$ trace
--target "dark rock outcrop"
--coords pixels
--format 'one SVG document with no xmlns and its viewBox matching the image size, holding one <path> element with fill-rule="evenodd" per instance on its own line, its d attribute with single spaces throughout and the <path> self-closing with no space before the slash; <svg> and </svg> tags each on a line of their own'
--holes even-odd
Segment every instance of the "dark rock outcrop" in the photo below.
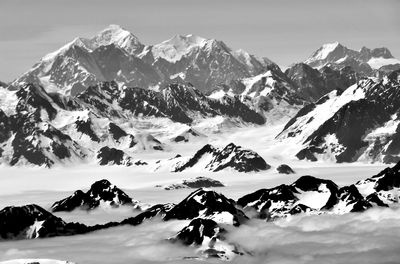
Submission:
<svg viewBox="0 0 400 264">
<path fill-rule="evenodd" d="M 138 202 L 133 200 L 124 192 L 114 185 L 113 185 L 107 180 L 100 180 L 91 185 L 90 189 L 86 192 L 79 190 L 72 195 L 66 198 L 61 200 L 54 203 L 51 208 L 53 212 L 66 211 L 70 211 L 74 210 L 78 208 L 80 209 L 91 210 L 103 205 L 103 206 L 118 207 L 122 205 L 136 206 Z"/>
<path fill-rule="evenodd" d="M 129 166 L 133 165 L 133 162 L 131 157 L 127 155 L 124 151 L 115 148 L 111 148 L 107 146 L 106 146 L 104 147 L 103 147 L 98 151 L 97 158 L 99 161 L 98 163 L 101 165 L 122 165 Z"/>
<path fill-rule="evenodd" d="M 66 223 L 60 218 L 56 217 L 39 206 L 34 204 L 16 207 L 12 206 L 3 208 L 0 212 L 0 239 L 30 239 L 48 237 L 71 235 L 86 233 L 88 230 L 87 226 L 77 223 Z"/>
<path fill-rule="evenodd" d="M 282 164 L 278 166 L 276 170 L 279 172 L 277 173 L 286 174 L 294 174 L 295 172 L 291 167 L 285 164 Z"/>
<path fill-rule="evenodd" d="M 172 190 L 186 188 L 201 188 L 220 187 L 224 187 L 225 185 L 219 181 L 206 177 L 197 177 L 192 179 L 184 180 L 180 183 L 172 184 L 164 186 L 162 187 L 166 190 Z"/>
<path fill-rule="evenodd" d="M 200 160 L 205 161 L 206 165 L 205 168 L 200 168 L 216 172 L 222 170 L 226 168 L 232 168 L 240 172 L 260 171 L 269 169 L 270 165 L 267 164 L 264 159 L 255 152 L 250 150 L 243 149 L 239 146 L 231 143 L 222 149 L 218 149 L 208 144 L 198 151 L 190 160 L 176 168 L 175 171 L 178 172 L 194 167 L 198 164 Z"/>
</svg>

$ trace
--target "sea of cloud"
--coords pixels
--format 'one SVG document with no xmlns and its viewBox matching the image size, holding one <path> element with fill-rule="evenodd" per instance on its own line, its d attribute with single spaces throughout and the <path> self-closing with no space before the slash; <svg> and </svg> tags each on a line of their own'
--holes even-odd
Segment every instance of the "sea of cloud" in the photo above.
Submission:
<svg viewBox="0 0 400 264">
<path fill-rule="evenodd" d="M 271 264 L 336 263 L 341 264 L 400 263 L 400 207 L 394 208 L 375 208 L 363 213 L 354 213 L 343 215 L 326 215 L 312 216 L 300 215 L 270 223 L 260 220 L 252 220 L 238 228 L 229 228 L 227 240 L 238 245 L 241 250 L 249 253 L 236 257 L 232 263 L 266 263 Z M 178 263 L 200 263 L 191 257 L 199 256 L 195 247 L 187 247 L 169 242 L 165 239 L 172 236 L 188 223 L 188 221 L 173 221 L 163 222 L 158 219 L 154 219 L 136 227 L 130 226 L 117 227 L 84 235 L 33 240 L 0 242 L 0 261 L 22 258 L 46 258 L 68 260 L 78 263 Z M 219 263 L 216 259 L 199 261 L 208 263 Z"/>
<path fill-rule="evenodd" d="M 295 216 L 272 223 L 266 223 L 260 220 L 254 220 L 230 233 L 229 239 L 252 253 L 253 255 L 235 259 L 234 263 L 265 263 L 272 264 L 333 263 L 341 264 L 396 263 L 400 263 L 400 207 L 395 208 L 375 208 L 362 213 L 352 213 L 344 215 L 319 215 L 309 216 L 303 215 Z"/>
</svg>

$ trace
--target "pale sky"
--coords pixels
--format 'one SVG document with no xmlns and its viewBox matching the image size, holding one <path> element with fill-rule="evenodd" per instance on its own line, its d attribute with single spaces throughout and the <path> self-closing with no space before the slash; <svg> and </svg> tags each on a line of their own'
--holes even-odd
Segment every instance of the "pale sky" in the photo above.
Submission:
<svg viewBox="0 0 400 264">
<path fill-rule="evenodd" d="M 143 44 L 156 44 L 177 34 L 193 34 L 208 38 L 222 40 L 233 49 L 241 48 L 255 55 L 268 57 L 282 67 L 305 60 L 311 53 L 325 43 L 338 41 L 350 48 L 358 50 L 363 46 L 371 48 L 387 46 L 395 57 L 400 58 L 400 0 L 239 0 L 111 0 L 0 0 L 0 81 L 10 81 L 26 71 L 44 55 L 59 48 L 76 37 L 90 37 L 110 24 L 118 24 L 135 34 Z"/>
</svg>

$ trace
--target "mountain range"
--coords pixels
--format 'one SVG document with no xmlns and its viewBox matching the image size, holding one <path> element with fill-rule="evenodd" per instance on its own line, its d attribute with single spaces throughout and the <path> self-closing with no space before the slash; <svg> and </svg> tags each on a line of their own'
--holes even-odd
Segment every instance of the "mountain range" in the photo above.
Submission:
<svg viewBox="0 0 400 264">
<path fill-rule="evenodd" d="M 329 159 L 338 162 L 351 162 L 359 160 L 395 162 L 400 159 L 400 151 L 397 140 L 397 113 L 399 109 L 397 94 L 400 64 L 387 48 L 352 50 L 339 43 L 325 44 L 303 62 L 293 64 L 283 72 L 277 64 L 266 58 L 254 56 L 243 50 L 232 50 L 224 42 L 192 35 L 182 36 L 178 35 L 159 44 L 145 46 L 136 36 L 117 25 L 111 25 L 91 38 L 77 38 L 59 49 L 46 55 L 29 70 L 9 84 L 0 83 L 0 163 L 13 166 L 26 165 L 51 166 L 91 162 L 103 165 L 147 165 L 146 161 L 135 159 L 135 154 L 140 152 L 167 151 L 171 145 L 207 137 L 208 128 L 214 133 L 228 128 L 242 126 L 262 126 L 277 123 L 288 122 L 275 140 L 297 145 L 293 157 L 305 160 Z M 249 161 L 231 166 L 243 171 L 266 169 L 269 165 L 260 157 L 266 163 L 248 168 Z M 164 137 L 177 127 L 186 129 L 182 133 L 163 141 L 156 137 Z M 224 156 L 219 151 L 205 145 L 202 151 L 215 156 Z M 208 126 L 205 131 L 196 131 L 195 126 Z M 218 169 L 217 164 L 208 164 L 208 168 Z M 184 168 L 193 166 L 179 164 Z"/>
</svg>

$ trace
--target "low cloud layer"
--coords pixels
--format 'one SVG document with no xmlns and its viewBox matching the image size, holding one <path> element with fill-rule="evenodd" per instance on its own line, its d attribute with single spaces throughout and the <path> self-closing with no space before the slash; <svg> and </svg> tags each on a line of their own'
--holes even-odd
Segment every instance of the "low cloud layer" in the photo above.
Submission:
<svg viewBox="0 0 400 264">
<path fill-rule="evenodd" d="M 288 219 L 283 219 L 274 223 L 266 223 L 260 220 L 254 220 L 232 233 L 228 238 L 251 252 L 254 256 L 250 258 L 238 258 L 234 263 L 266 263 L 271 264 L 275 263 L 284 264 L 294 263 L 298 264 L 303 263 L 336 263 L 340 264 L 361 263 L 400 263 L 400 208 L 391 209 L 387 208 L 383 209 L 379 208 L 369 210 L 363 213 L 353 213 L 345 215 L 295 216 Z"/>
<path fill-rule="evenodd" d="M 296 216 L 270 223 L 260 220 L 253 220 L 238 228 L 229 228 L 228 240 L 239 245 L 241 249 L 249 251 L 252 255 L 242 256 L 235 258 L 232 263 L 301 264 L 305 263 L 326 264 L 343 263 L 352 264 L 400 263 L 400 207 L 395 209 L 383 208 L 372 209 L 362 213 L 353 213 L 344 215 Z M 46 239 L 0 242 L 0 261 L 18 258 L 47 258 L 68 260 L 83 264 L 95 263 L 200 263 L 196 260 L 181 258 L 196 256 L 196 248 L 183 246 L 166 242 L 165 238 L 172 236 L 190 221 L 173 221 L 163 222 L 156 219 L 135 227 L 129 226 L 113 228 L 81 236 L 61 237 Z M 211 259 L 205 262 L 218 263 L 222 261 Z"/>
</svg>

